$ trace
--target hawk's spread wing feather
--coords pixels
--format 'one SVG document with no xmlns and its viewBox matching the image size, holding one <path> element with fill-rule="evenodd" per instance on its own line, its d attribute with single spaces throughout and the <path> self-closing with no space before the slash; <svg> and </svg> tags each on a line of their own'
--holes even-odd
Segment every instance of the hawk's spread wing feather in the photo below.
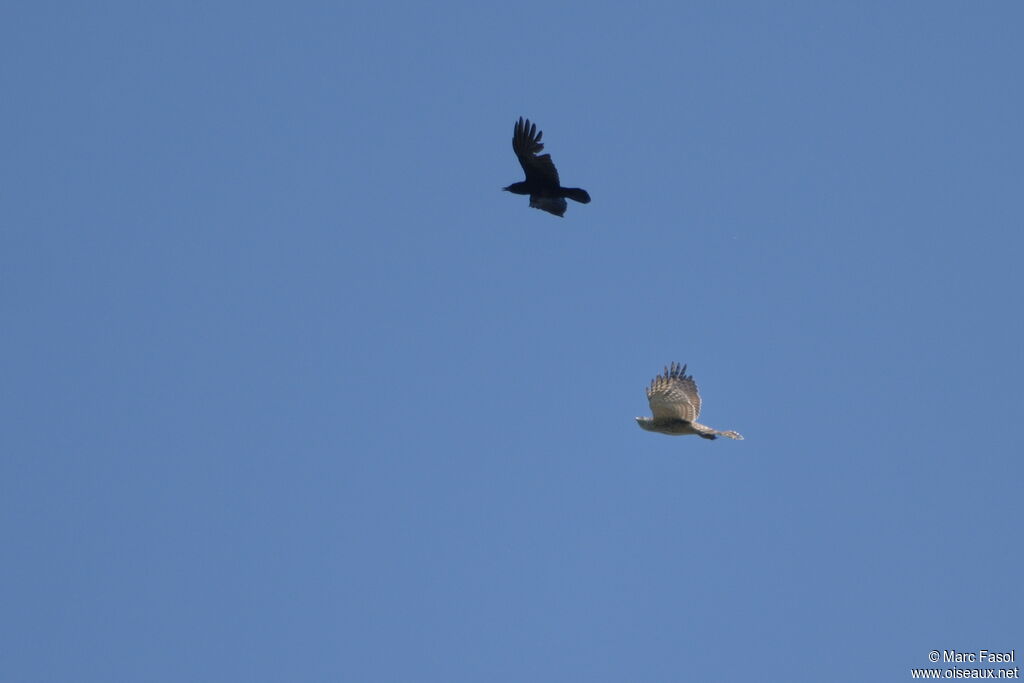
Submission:
<svg viewBox="0 0 1024 683">
<path fill-rule="evenodd" d="M 558 173 L 549 154 L 537 155 L 545 147 L 541 142 L 542 132 L 537 131 L 536 124 L 531 124 L 529 120 L 521 117 L 514 128 L 513 145 L 514 151 L 525 173 L 527 182 L 550 184 L 557 188 L 560 184 Z"/>
<path fill-rule="evenodd" d="M 664 372 L 652 380 L 651 385 L 646 391 L 654 419 L 676 418 L 692 422 L 700 415 L 701 401 L 696 383 L 690 375 L 686 375 L 686 365 L 680 367 L 678 363 L 672 363 Z"/>
</svg>

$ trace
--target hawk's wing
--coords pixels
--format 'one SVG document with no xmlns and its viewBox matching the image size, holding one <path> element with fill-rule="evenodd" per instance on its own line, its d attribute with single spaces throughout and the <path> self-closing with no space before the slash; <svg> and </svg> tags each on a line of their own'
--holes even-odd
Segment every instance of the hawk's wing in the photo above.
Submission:
<svg viewBox="0 0 1024 683">
<path fill-rule="evenodd" d="M 686 365 L 681 366 L 673 362 L 664 372 L 652 380 L 650 387 L 646 391 L 654 419 L 669 418 L 676 418 L 692 422 L 700 415 L 701 401 L 697 386 L 692 377 L 686 374 Z"/>
<path fill-rule="evenodd" d="M 536 130 L 536 124 L 531 124 L 529 120 L 521 117 L 514 128 L 513 145 L 514 151 L 525 173 L 527 182 L 548 184 L 556 187 L 560 186 L 560 181 L 557 171 L 549 154 L 537 155 L 545 147 L 540 141 L 543 133 Z"/>
</svg>

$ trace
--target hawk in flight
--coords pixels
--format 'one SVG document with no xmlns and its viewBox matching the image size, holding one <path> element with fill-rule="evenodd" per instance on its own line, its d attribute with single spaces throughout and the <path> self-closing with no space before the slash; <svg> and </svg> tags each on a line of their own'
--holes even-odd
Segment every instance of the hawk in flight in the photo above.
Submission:
<svg viewBox="0 0 1024 683">
<path fill-rule="evenodd" d="M 653 417 L 637 417 L 636 420 L 640 427 L 646 430 L 671 435 L 684 435 L 695 434 L 703 438 L 712 440 L 720 436 L 740 440 L 744 438 L 736 431 L 720 431 L 696 422 L 701 410 L 701 400 L 696 383 L 690 375 L 686 375 L 686 365 L 680 367 L 678 363 L 672 363 L 664 372 L 653 379 L 650 386 L 646 391 Z"/>
<path fill-rule="evenodd" d="M 514 128 L 513 149 L 525 173 L 526 179 L 508 186 L 502 190 L 522 195 L 530 195 L 530 207 L 541 209 L 560 217 L 564 216 L 567 206 L 565 197 L 581 203 L 588 203 L 592 200 L 584 189 L 561 187 L 558 173 L 549 154 L 537 155 L 545 147 L 541 142 L 542 132 L 537 130 L 536 124 L 520 117 Z"/>
</svg>

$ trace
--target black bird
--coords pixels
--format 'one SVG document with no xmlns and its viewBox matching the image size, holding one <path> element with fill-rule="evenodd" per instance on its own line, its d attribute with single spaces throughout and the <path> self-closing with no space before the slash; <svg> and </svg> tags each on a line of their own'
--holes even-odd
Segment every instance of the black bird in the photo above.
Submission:
<svg viewBox="0 0 1024 683">
<path fill-rule="evenodd" d="M 503 190 L 522 195 L 530 195 L 530 207 L 541 209 L 560 217 L 564 216 L 567 206 L 565 197 L 581 203 L 588 203 L 592 200 L 584 189 L 561 187 L 558 173 L 549 154 L 537 155 L 545 147 L 540 141 L 543 133 L 536 130 L 536 125 L 520 117 L 514 129 L 513 149 L 525 173 L 526 179 L 503 188 Z"/>
</svg>

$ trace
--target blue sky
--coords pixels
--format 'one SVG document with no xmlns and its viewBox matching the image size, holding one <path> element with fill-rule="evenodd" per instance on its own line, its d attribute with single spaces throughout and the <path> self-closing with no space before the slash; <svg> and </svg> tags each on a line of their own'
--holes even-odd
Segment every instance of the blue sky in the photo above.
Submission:
<svg viewBox="0 0 1024 683">
<path fill-rule="evenodd" d="M 1022 250 L 1022 7 L 1016 3 L 653 3 L 634 8 L 601 3 L 347 3 L 28 4 L 4 9 L 0 35 L 4 161 L 0 166 L 0 414 L 0 591 L 4 678 L 22 681 L 433 681 L 906 680 L 932 649 L 1023 651 L 1021 572 Z M 643 433 L 632 419 L 648 412 L 643 387 L 669 361 L 686 362 L 703 390 L 705 423 L 745 434 L 742 443 Z M 509 142 L 518 116 L 536 120 L 565 184 L 587 188 L 594 200 L 556 219 L 499 188 L 522 178 Z"/>
</svg>

